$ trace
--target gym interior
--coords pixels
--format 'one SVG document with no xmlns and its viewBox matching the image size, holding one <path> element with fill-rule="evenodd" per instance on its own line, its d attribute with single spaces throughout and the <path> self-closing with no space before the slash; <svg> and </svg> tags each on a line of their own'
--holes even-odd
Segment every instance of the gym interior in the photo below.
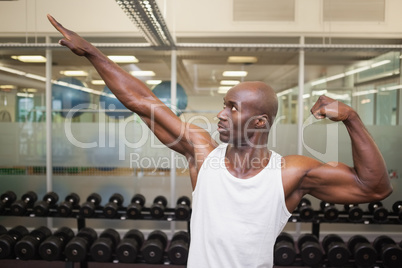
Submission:
<svg viewBox="0 0 402 268">
<path fill-rule="evenodd" d="M 402 2 L 394 0 L 313 0 L 308 1 L 240 0 L 126 0 L 1 0 L 0 5 L 0 247 L 0 267 L 129 267 L 185 267 L 188 253 L 192 190 L 186 159 L 170 150 L 157 139 L 137 115 L 126 109 L 114 96 L 86 58 L 76 56 L 57 43 L 62 37 L 47 20 L 47 14 L 54 16 L 63 26 L 76 32 L 96 46 L 124 69 L 141 80 L 184 121 L 195 124 L 209 131 L 218 142 L 217 115 L 222 108 L 224 93 L 241 81 L 263 81 L 275 88 L 279 103 L 278 113 L 270 133 L 268 147 L 282 155 L 298 154 L 312 157 L 324 162 L 337 161 L 353 166 L 350 138 L 343 124 L 313 119 L 310 110 L 320 95 L 325 95 L 349 105 L 357 111 L 382 153 L 389 172 L 394 193 L 380 202 L 361 204 L 330 204 L 306 195 L 278 238 L 275 248 L 275 267 L 402 267 L 402 152 L 402 87 L 401 78 L 402 38 Z"/>
</svg>

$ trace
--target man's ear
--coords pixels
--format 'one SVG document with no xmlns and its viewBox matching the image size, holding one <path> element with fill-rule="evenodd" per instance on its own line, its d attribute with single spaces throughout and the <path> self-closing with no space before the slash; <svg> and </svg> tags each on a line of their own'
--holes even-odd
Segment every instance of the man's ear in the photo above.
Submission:
<svg viewBox="0 0 402 268">
<path fill-rule="evenodd" d="M 257 129 L 260 129 L 269 128 L 269 123 L 268 116 L 265 114 L 258 116 L 256 126 Z"/>
</svg>

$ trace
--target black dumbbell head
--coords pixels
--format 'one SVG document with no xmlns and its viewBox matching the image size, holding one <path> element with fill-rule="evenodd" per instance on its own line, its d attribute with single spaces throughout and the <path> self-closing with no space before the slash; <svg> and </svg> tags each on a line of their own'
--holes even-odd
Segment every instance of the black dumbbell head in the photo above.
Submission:
<svg viewBox="0 0 402 268">
<path fill-rule="evenodd" d="M 45 194 L 42 200 L 42 201 L 36 203 L 33 209 L 36 216 L 42 216 L 47 215 L 50 207 L 56 204 L 59 198 L 57 193 L 53 192 L 47 192 L 49 193 Z"/>
<path fill-rule="evenodd" d="M 0 198 L 0 202 L 4 203 L 7 206 L 11 205 L 12 203 L 16 201 L 17 197 L 15 193 L 12 191 L 7 191 L 1 195 Z"/>
<path fill-rule="evenodd" d="M 188 233 L 183 231 L 179 231 L 174 234 L 172 238 L 171 243 L 168 250 L 168 257 L 171 263 L 177 265 L 185 265 L 187 262 L 189 246 L 189 237 Z"/>
<path fill-rule="evenodd" d="M 121 241 L 116 248 L 116 257 L 119 262 L 126 263 L 134 263 L 136 259 L 142 245 L 144 241 L 144 236 L 142 232 L 136 229 L 132 229 L 124 235 L 124 237 Z"/>
<path fill-rule="evenodd" d="M 69 202 L 70 203 L 74 206 L 79 204 L 80 200 L 80 198 L 78 194 L 74 193 L 71 193 L 65 197 L 65 202 Z"/>
<path fill-rule="evenodd" d="M 66 217 L 70 215 L 71 215 L 72 212 L 74 207 L 78 206 L 80 199 L 79 195 L 75 193 L 71 193 L 65 197 L 65 201 L 60 203 L 58 207 L 58 212 L 62 217 Z"/>
<path fill-rule="evenodd" d="M 149 234 L 147 241 L 145 241 L 141 249 L 142 256 L 146 263 L 153 264 L 161 263 L 163 260 L 163 258 L 167 242 L 167 237 L 165 233 L 161 231 L 157 230 L 155 230 Z"/>
<path fill-rule="evenodd" d="M 177 199 L 177 204 L 180 204 L 189 206 L 191 205 L 191 201 L 189 197 L 185 196 L 182 196 Z"/>
<path fill-rule="evenodd" d="M 108 228 L 101 233 L 99 238 L 93 243 L 90 249 L 90 253 L 93 260 L 100 262 L 107 262 L 111 260 L 115 248 L 120 241 L 120 237 L 119 233 L 115 230 L 110 228 Z"/>
<path fill-rule="evenodd" d="M 383 261 L 384 265 L 384 267 L 399 267 L 402 263 L 402 250 L 391 237 L 384 235 L 377 237 L 373 242 L 373 246 L 374 246 L 377 252 Z"/>
<path fill-rule="evenodd" d="M 314 266 L 321 262 L 321 261 L 323 257 L 323 253 L 321 250 L 318 240 L 316 236 L 311 234 L 302 234 L 299 238 L 297 242 L 302 260 L 306 265 Z"/>
<path fill-rule="evenodd" d="M 167 199 L 163 196 L 157 196 L 154 200 L 154 202 L 150 209 L 150 214 L 151 212 L 152 217 L 157 218 L 162 218 L 164 215 L 164 211 L 166 207 L 167 203 Z"/>
<path fill-rule="evenodd" d="M 18 241 L 23 237 L 29 234 L 29 232 L 26 227 L 22 226 L 23 225 L 18 225 L 9 230 L 7 233 L 0 236 L 0 259 L 3 259 L 8 258 L 13 255 L 14 251 L 14 247 L 17 241 Z"/>
<path fill-rule="evenodd" d="M 124 197 L 120 194 L 119 193 L 115 193 L 109 198 L 109 202 L 113 202 L 117 204 L 119 206 L 121 206 L 122 205 L 124 201 Z"/>
<path fill-rule="evenodd" d="M 350 206 L 348 210 L 348 219 L 352 222 L 358 222 L 362 221 L 363 217 L 363 210 L 358 206 L 353 206 L 355 205 L 351 206 Z"/>
<path fill-rule="evenodd" d="M 27 207 L 31 207 L 37 200 L 37 195 L 36 193 L 32 191 L 29 191 L 22 195 L 21 200 L 15 201 L 15 202 L 11 204 L 11 213 L 14 215 L 20 216 L 25 214 L 26 210 Z"/>
<path fill-rule="evenodd" d="M 102 199 L 101 196 L 97 193 L 93 193 L 88 196 L 86 201 L 89 202 L 94 203 L 95 206 L 97 206 L 101 203 Z"/>
<path fill-rule="evenodd" d="M 402 201 L 396 201 L 393 205 L 392 207 L 393 211 L 398 217 L 399 222 L 402 222 Z"/>
<path fill-rule="evenodd" d="M 97 234 L 95 230 L 93 228 L 85 227 L 81 229 L 80 229 L 76 236 L 69 241 L 66 246 L 65 249 L 64 253 L 68 261 L 78 262 L 85 261 L 87 258 L 87 253 L 89 252 L 89 248 L 92 244 L 97 238 Z"/>
<path fill-rule="evenodd" d="M 68 227 L 61 227 L 53 233 L 53 235 L 47 238 L 44 242 L 40 244 L 39 249 L 39 254 L 41 258 L 48 261 L 52 261 L 61 260 L 65 245 L 73 238 L 74 234 L 74 232 Z"/>
<path fill-rule="evenodd" d="M 131 202 L 132 203 L 137 203 L 141 205 L 142 206 L 144 206 L 146 200 L 144 196 L 141 194 L 136 194 L 132 197 Z"/>
<path fill-rule="evenodd" d="M 355 235 L 350 238 L 348 242 L 348 248 L 349 250 L 352 254 L 354 258 L 357 267 L 373 267 L 377 259 L 377 252 L 373 246 L 370 243 L 367 238 L 361 235 Z"/>
<path fill-rule="evenodd" d="M 160 195 L 156 197 L 155 198 L 153 202 L 155 204 L 159 204 L 163 206 L 164 207 L 168 206 L 167 205 L 167 201 L 166 197 Z"/>
<path fill-rule="evenodd" d="M 277 237 L 274 248 L 274 261 L 276 265 L 283 266 L 287 266 L 291 265 L 294 261 L 296 257 L 296 251 L 294 245 L 294 239 L 289 233 L 283 232 Z"/>
<path fill-rule="evenodd" d="M 323 247 L 327 255 L 327 258 L 331 266 L 338 267 L 344 267 L 348 262 L 350 257 L 350 253 L 343 240 L 341 237 L 335 234 L 331 234 L 324 237 L 324 238 L 322 242 Z"/>
</svg>

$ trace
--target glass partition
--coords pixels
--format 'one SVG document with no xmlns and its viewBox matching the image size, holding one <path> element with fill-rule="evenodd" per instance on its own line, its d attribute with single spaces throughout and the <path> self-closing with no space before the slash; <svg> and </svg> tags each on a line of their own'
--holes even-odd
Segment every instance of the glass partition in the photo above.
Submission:
<svg viewBox="0 0 402 268">
<path fill-rule="evenodd" d="M 186 160 L 177 154 L 172 163 L 171 152 L 149 130 L 139 117 L 120 105 L 104 84 L 95 70 L 85 59 L 77 57 L 65 49 L 52 48 L 52 140 L 46 138 L 45 63 L 24 63 L 12 57 L 20 55 L 45 55 L 45 49 L 8 48 L 0 60 L 0 190 L 14 190 L 19 197 L 30 189 L 36 191 L 40 199 L 46 192 L 46 168 L 52 168 L 52 186 L 62 199 L 71 192 L 79 193 L 82 202 L 91 192 L 99 192 L 106 200 L 117 191 L 124 196 L 126 206 L 134 193 L 144 193 L 149 206 L 157 195 L 169 196 L 172 191 L 170 171 L 175 167 L 176 181 L 174 191 L 177 197 L 184 195 L 191 196 L 191 187 Z M 402 143 L 400 139 L 402 132 L 400 120 L 401 87 L 400 78 L 400 51 L 377 51 L 364 58 L 354 56 L 355 50 L 329 50 L 322 52 L 307 49 L 305 56 L 303 107 L 304 111 L 303 140 L 304 154 L 325 161 L 340 161 L 352 165 L 350 141 L 343 125 L 311 119 L 310 110 L 320 95 L 325 95 L 350 105 L 357 111 L 377 142 L 387 162 L 390 172 L 401 173 L 398 161 L 401 156 Z M 277 92 L 279 103 L 278 114 L 270 134 L 269 147 L 283 155 L 297 154 L 298 116 L 298 49 L 279 48 L 272 49 L 251 48 L 247 50 L 225 49 L 184 49 L 178 51 L 178 81 L 183 90 L 179 98 L 187 103 L 178 116 L 184 121 L 196 124 L 208 130 L 214 138 L 218 139 L 216 115 L 222 107 L 225 91 L 238 82 L 260 80 L 271 84 Z M 153 90 L 163 83 L 171 80 L 170 51 L 136 48 L 101 48 L 106 55 L 135 55 L 139 62 L 119 63 L 122 68 L 143 80 Z M 227 59 L 233 55 L 259 58 L 257 62 L 228 63 Z M 386 202 L 390 204 L 401 196 L 399 180 L 392 179 L 395 191 Z M 49 141 L 52 146 L 52 167 L 46 167 L 46 147 Z M 246 71 L 246 77 L 224 77 L 223 71 Z M 84 71 L 84 76 L 68 76 L 66 71 Z M 133 223 L 120 222 L 120 228 L 129 228 Z M 169 228 L 163 223 L 153 223 L 154 227 Z M 0 224 L 13 220 L 5 217 L 0 217 Z M 169 99 L 170 86 L 161 98 Z M 98 221 L 90 224 L 101 227 L 107 223 Z M 55 225 L 63 223 L 55 219 Z M 138 71 L 153 71 L 144 74 Z M 178 228 L 183 228 L 178 222 Z"/>
</svg>

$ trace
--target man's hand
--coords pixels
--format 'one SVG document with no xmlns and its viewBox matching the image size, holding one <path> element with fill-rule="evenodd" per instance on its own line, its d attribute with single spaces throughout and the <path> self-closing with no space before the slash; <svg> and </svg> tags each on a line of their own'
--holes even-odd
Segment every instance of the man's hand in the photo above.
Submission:
<svg viewBox="0 0 402 268">
<path fill-rule="evenodd" d="M 327 118 L 333 121 L 343 121 L 347 120 L 349 116 L 354 110 L 349 106 L 341 102 L 335 100 L 326 96 L 323 95 L 319 97 L 319 98 L 312 108 L 311 107 L 311 112 L 314 116 L 314 117 L 318 119 L 322 119 Z"/>
<path fill-rule="evenodd" d="M 48 14 L 47 16 L 52 25 L 65 37 L 59 41 L 59 45 L 60 44 L 67 47 L 78 56 L 86 56 L 88 53 L 88 49 L 92 47 L 92 45 L 88 42 L 79 36 L 79 35 L 72 31 L 67 29 L 64 27 L 50 15 Z"/>
</svg>

